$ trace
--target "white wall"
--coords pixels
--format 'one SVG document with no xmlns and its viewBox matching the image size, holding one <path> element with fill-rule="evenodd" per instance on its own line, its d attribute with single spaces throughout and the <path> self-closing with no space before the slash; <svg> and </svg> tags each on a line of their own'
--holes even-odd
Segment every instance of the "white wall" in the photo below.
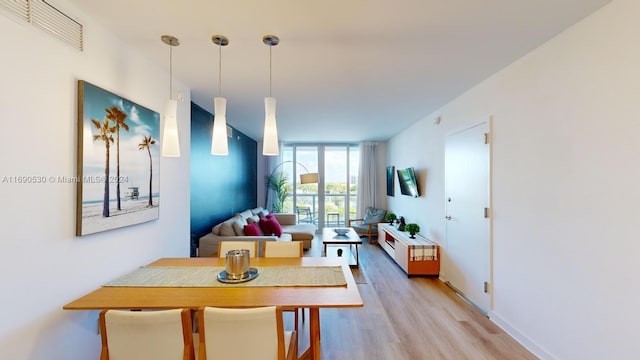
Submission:
<svg viewBox="0 0 640 360">
<path fill-rule="evenodd" d="M 189 90 L 179 83 L 175 85 L 186 98 L 179 106 L 182 158 L 161 159 L 160 172 L 160 220 L 83 237 L 75 237 L 75 185 L 55 183 L 37 184 L 10 184 L 0 182 L 2 244 L 0 254 L 0 277 L 2 314 L 0 318 L 0 358 L 16 360 L 95 359 L 99 357 L 99 337 L 97 333 L 97 313 L 88 311 L 63 311 L 62 306 L 113 278 L 160 257 L 189 255 L 189 134 L 190 102 Z M 0 33 L 4 34 L 0 71 L 0 152 L 0 179 L 11 176 L 76 176 L 76 132 L 77 80 L 82 79 L 109 90 L 156 111 L 161 112 L 168 93 L 168 69 L 143 57 L 71 6 L 59 6 L 86 25 L 86 51 L 80 52 L 29 25 L 0 16 Z"/>
<path fill-rule="evenodd" d="M 640 330 L 640 290 L 636 278 L 640 271 L 640 245 L 638 227 L 640 195 L 640 120 L 637 113 L 640 100 L 640 49 L 638 45 L 640 2 L 633 0 L 616 0 L 392 139 L 388 146 L 389 165 L 412 166 L 427 172 L 425 195 L 418 199 L 399 196 L 389 199 L 390 208 L 423 226 L 423 234 L 445 245 L 443 161 L 444 136 L 453 130 L 476 122 L 489 115 L 493 116 L 493 144 L 494 304 L 490 317 L 544 359 L 637 359 L 640 352 L 638 337 Z M 436 115 L 442 115 L 442 123 L 437 127 L 431 122 Z"/>
</svg>

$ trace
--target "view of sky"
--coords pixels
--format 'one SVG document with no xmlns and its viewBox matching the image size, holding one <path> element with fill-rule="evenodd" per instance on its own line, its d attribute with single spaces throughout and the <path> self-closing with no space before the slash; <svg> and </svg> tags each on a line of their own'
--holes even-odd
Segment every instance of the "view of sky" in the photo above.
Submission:
<svg viewBox="0 0 640 360">
<path fill-rule="evenodd" d="M 122 179 L 121 188 L 122 195 L 128 191 L 128 187 L 139 187 L 140 196 L 148 196 L 149 190 L 149 155 L 146 149 L 140 151 L 138 146 L 143 140 L 144 136 L 151 136 L 156 142 L 151 148 L 153 163 L 153 176 L 152 191 L 156 194 L 159 190 L 159 184 L 160 122 L 158 113 L 91 84 L 85 82 L 83 108 L 83 175 L 85 179 L 103 179 L 105 174 L 106 150 L 105 142 L 101 140 L 93 140 L 93 135 L 99 135 L 99 131 L 91 121 L 93 118 L 102 124 L 107 114 L 105 110 L 115 106 L 127 114 L 125 122 L 129 127 L 129 131 L 120 128 L 120 175 Z M 83 201 L 89 201 L 102 200 L 104 192 L 104 182 L 89 181 L 83 180 Z M 113 134 L 114 141 L 110 148 L 110 177 L 116 177 L 116 134 Z M 110 198 L 116 199 L 115 181 L 111 181 Z"/>
<path fill-rule="evenodd" d="M 346 182 L 347 170 L 347 155 L 346 146 L 325 146 L 324 161 L 325 159 L 325 171 L 324 178 L 326 183 L 342 183 Z M 306 173 L 305 168 L 310 172 L 318 172 L 318 146 L 296 146 L 296 160 L 298 164 L 296 169 L 298 177 L 302 173 Z M 351 166 L 351 171 L 350 175 L 352 180 L 357 179 L 357 172 L 359 160 L 359 156 L 358 147 L 351 148 L 350 160 Z M 293 157 L 293 147 L 284 146 L 282 150 L 282 157 L 283 161 L 292 161 Z M 292 179 L 292 164 L 285 164 L 281 167 L 284 169 L 288 179 Z"/>
</svg>

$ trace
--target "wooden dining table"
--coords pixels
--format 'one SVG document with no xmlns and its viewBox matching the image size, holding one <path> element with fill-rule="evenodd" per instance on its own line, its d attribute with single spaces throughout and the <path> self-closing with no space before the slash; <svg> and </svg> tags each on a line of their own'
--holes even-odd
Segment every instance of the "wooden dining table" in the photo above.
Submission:
<svg viewBox="0 0 640 360">
<path fill-rule="evenodd" d="M 348 264 L 341 258 L 311 257 L 299 258 L 251 258 L 251 266 L 256 268 L 281 266 L 294 267 L 340 266 L 346 282 L 344 286 L 287 286 L 189 287 L 103 286 L 63 306 L 63 310 L 83 310 L 126 309 L 135 310 L 180 308 L 197 309 L 205 306 L 231 308 L 242 308 L 270 306 L 309 308 L 310 347 L 299 358 L 320 359 L 320 308 L 348 308 L 363 307 L 363 302 Z M 225 258 L 161 258 L 146 266 L 194 266 L 225 267 Z"/>
</svg>

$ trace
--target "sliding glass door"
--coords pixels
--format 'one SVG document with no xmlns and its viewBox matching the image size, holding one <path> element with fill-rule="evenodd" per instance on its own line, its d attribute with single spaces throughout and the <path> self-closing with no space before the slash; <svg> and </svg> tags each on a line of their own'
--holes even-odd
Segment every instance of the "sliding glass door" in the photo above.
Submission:
<svg viewBox="0 0 640 360">
<path fill-rule="evenodd" d="M 349 219 L 354 217 L 357 197 L 357 178 L 359 155 L 359 147 L 354 144 L 326 145 L 286 144 L 283 149 L 283 161 L 291 161 L 290 175 L 292 192 L 289 197 L 290 202 L 284 207 L 298 213 L 299 222 L 306 222 L 315 224 L 319 229 L 323 227 L 346 227 Z M 319 182 L 303 184 L 300 181 L 300 174 L 313 173 L 319 173 Z"/>
<path fill-rule="evenodd" d="M 311 183 L 301 184 L 300 174 L 314 173 L 318 173 L 318 150 L 316 146 L 291 146 L 294 159 L 297 165 L 295 178 L 296 182 L 294 189 L 295 194 L 293 197 L 295 205 L 294 211 L 298 214 L 299 222 L 306 223 L 312 223 L 318 226 L 318 214 L 319 210 L 318 193 L 318 183 Z"/>
</svg>

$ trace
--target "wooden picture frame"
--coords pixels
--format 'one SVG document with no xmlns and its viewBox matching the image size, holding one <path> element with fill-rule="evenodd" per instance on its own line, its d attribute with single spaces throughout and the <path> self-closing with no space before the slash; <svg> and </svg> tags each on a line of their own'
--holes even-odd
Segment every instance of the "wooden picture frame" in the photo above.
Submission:
<svg viewBox="0 0 640 360">
<path fill-rule="evenodd" d="M 160 122 L 158 113 L 113 93 L 82 80 L 78 80 L 78 138 L 77 177 L 76 236 L 82 236 L 159 219 L 159 176 L 160 148 L 158 140 L 160 136 Z"/>
</svg>

